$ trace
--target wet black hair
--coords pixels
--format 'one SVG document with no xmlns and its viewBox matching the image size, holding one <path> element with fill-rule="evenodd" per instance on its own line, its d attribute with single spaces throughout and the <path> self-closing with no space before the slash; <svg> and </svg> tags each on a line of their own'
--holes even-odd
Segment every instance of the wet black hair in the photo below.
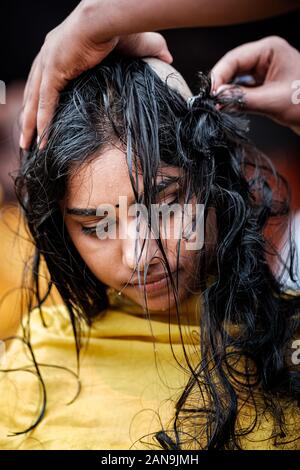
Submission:
<svg viewBox="0 0 300 470">
<path fill-rule="evenodd" d="M 152 443 L 166 449 L 234 449 L 242 447 L 242 438 L 251 433 L 261 416 L 269 416 L 273 423 L 272 438 L 275 444 L 296 440 L 299 436 L 288 432 L 286 417 L 290 409 L 299 414 L 300 372 L 290 359 L 293 339 L 298 336 L 300 315 L 300 296 L 295 292 L 288 292 L 282 274 L 286 268 L 294 281 L 296 268 L 291 232 L 289 238 L 291 249 L 288 263 L 282 261 L 266 231 L 270 220 L 288 222 L 290 211 L 290 196 L 287 182 L 277 172 L 269 159 L 260 153 L 248 139 L 248 121 L 235 110 L 240 100 L 238 93 L 212 95 L 210 77 L 199 73 L 199 88 L 194 98 L 188 101 L 158 76 L 150 66 L 141 59 L 129 59 L 113 55 L 69 84 L 61 94 L 56 113 L 48 129 L 48 143 L 43 150 L 35 143 L 27 154 L 22 155 L 21 167 L 15 182 L 16 192 L 35 245 L 31 274 L 31 282 L 28 311 L 37 305 L 41 309 L 53 285 L 57 288 L 69 313 L 74 332 L 78 361 L 80 350 L 80 326 L 83 322 L 90 325 L 108 305 L 106 288 L 89 269 L 74 246 L 65 226 L 59 203 L 64 197 L 68 180 L 75 166 L 90 161 L 107 144 L 118 140 L 123 145 L 135 194 L 135 169 L 139 167 L 143 175 L 145 206 L 153 202 L 156 176 L 162 162 L 182 168 L 184 173 L 184 189 L 187 202 L 194 194 L 198 203 L 204 204 L 204 224 L 210 207 L 215 210 L 217 241 L 213 254 L 202 247 L 194 277 L 203 295 L 204 302 L 199 325 L 200 349 L 197 367 L 192 366 L 187 357 L 189 379 L 175 406 L 173 427 L 154 434 Z M 253 403 L 256 414 L 248 427 L 243 427 L 239 421 L 241 403 Z M 46 261 L 50 277 L 48 291 L 43 293 L 40 284 L 41 259 Z M 168 262 L 162 243 L 158 240 L 163 263 L 170 276 Z M 282 269 L 272 270 L 271 261 L 277 259 L 282 263 Z M 31 429 L 41 420 L 45 408 Z M 207 282 L 210 274 L 215 276 L 213 282 Z M 238 327 L 238 333 L 233 334 L 232 327 Z M 176 286 L 173 282 L 172 288 L 176 297 Z"/>
</svg>

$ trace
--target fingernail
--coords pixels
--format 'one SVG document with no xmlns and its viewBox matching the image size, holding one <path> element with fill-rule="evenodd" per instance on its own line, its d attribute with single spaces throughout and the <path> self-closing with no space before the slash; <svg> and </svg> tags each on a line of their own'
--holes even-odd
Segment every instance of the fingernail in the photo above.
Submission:
<svg viewBox="0 0 300 470">
<path fill-rule="evenodd" d="M 25 147 L 24 137 L 22 133 L 20 136 L 19 142 L 19 146 L 24 149 Z"/>
<path fill-rule="evenodd" d="M 173 61 L 173 57 L 169 52 L 168 55 L 167 55 L 169 63 L 172 63 Z"/>
<path fill-rule="evenodd" d="M 232 86 L 228 84 L 224 84 L 220 86 L 219 86 L 216 91 L 216 95 L 217 94 L 223 91 L 228 90 L 232 88 Z"/>
<path fill-rule="evenodd" d="M 165 61 L 165 62 L 169 63 L 173 62 L 173 57 L 170 53 L 169 51 L 165 51 L 164 50 L 163 55 L 160 56 L 161 60 Z"/>
</svg>

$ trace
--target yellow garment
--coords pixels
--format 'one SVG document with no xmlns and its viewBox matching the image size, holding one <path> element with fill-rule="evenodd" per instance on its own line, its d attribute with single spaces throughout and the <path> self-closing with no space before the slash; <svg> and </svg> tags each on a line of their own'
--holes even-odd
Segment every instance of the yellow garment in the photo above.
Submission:
<svg viewBox="0 0 300 470">
<path fill-rule="evenodd" d="M 111 308 L 91 327 L 87 349 L 83 348 L 80 361 L 81 369 L 80 375 L 82 386 L 81 393 L 73 403 L 67 406 L 76 393 L 77 385 L 76 378 L 66 371 L 53 368 L 41 367 L 41 371 L 46 384 L 47 396 L 47 408 L 45 416 L 37 428 L 25 435 L 14 437 L 6 437 L 14 432 L 23 430 L 32 424 L 41 404 L 41 392 L 36 376 L 27 372 L 0 373 L 0 449 L 129 449 L 134 440 L 149 432 L 160 429 L 156 416 L 157 406 L 161 404 L 161 415 L 171 414 L 167 403 L 161 403 L 172 394 L 180 393 L 187 379 L 181 372 L 172 355 L 169 343 L 169 327 L 167 315 L 156 315 L 149 321 L 140 313 L 127 313 L 125 303 L 123 311 Z M 76 372 L 76 359 L 73 332 L 66 309 L 63 305 L 55 307 L 43 307 L 42 311 L 47 328 L 43 327 L 38 310 L 31 312 L 31 343 L 39 363 L 64 366 Z M 5 369 L 16 368 L 31 364 L 31 357 L 21 341 L 15 340 L 10 346 L 5 359 Z M 174 324 L 171 330 L 175 353 L 180 355 L 182 350 L 178 327 Z M 155 352 L 151 333 L 155 336 Z M 162 382 L 158 379 L 157 369 L 162 377 Z M 155 356 L 158 362 L 156 370 Z"/>
<path fill-rule="evenodd" d="M 0 205 L 0 258 L 1 262 L 0 279 L 0 340 L 12 335 L 16 334 L 20 321 L 21 313 L 26 306 L 22 299 L 23 271 L 26 263 L 33 255 L 33 251 L 34 247 L 26 229 L 24 219 L 16 203 Z M 40 279 L 41 284 L 47 288 L 46 280 L 49 276 L 44 262 L 43 261 Z M 57 303 L 61 302 L 60 296 L 55 287 L 52 291 L 52 299 Z"/>
<path fill-rule="evenodd" d="M 83 349 L 81 356 L 81 378 L 82 390 L 74 402 L 68 404 L 76 394 L 77 386 L 76 378 L 67 370 L 40 366 L 47 393 L 47 406 L 45 415 L 37 427 L 25 435 L 7 437 L 12 433 L 24 430 L 34 422 L 41 405 L 41 390 L 36 376 L 25 371 L 0 373 L 0 449 L 148 449 L 147 445 L 135 442 L 145 436 L 144 442 L 155 442 L 148 434 L 161 430 L 160 418 L 165 428 L 171 427 L 175 404 L 188 380 L 189 372 L 184 372 L 176 362 L 170 347 L 168 314 L 153 314 L 150 321 L 133 305 L 120 302 L 110 294 L 110 307 L 103 316 L 96 321 L 89 333 L 89 341 Z M 43 327 L 38 310 L 31 312 L 31 341 L 38 363 L 66 367 L 76 372 L 76 360 L 73 334 L 66 308 L 62 306 L 43 307 L 43 316 L 48 328 Z M 8 369 L 30 365 L 32 360 L 22 341 L 14 340 L 6 354 L 4 367 Z M 196 326 L 187 313 L 182 330 L 189 355 L 197 360 L 197 353 L 193 356 Z M 178 326 L 174 317 L 170 329 L 174 353 L 182 365 L 185 365 Z M 253 443 L 250 439 L 245 443 L 247 448 L 269 448 L 271 441 L 255 442 L 269 437 L 270 428 L 267 423 L 255 434 Z M 186 312 L 190 311 L 188 306 L 195 305 L 195 297 L 186 306 Z M 188 319 L 192 325 L 187 326 Z"/>
</svg>

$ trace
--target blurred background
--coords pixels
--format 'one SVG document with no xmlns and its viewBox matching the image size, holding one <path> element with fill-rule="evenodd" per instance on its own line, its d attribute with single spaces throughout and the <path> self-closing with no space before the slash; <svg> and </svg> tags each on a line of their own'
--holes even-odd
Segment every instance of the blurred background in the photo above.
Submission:
<svg viewBox="0 0 300 470">
<path fill-rule="evenodd" d="M 33 60 L 42 45 L 46 34 L 63 20 L 75 7 L 80 2 L 73 0 L 51 0 L 21 2 L 16 0 L 2 0 L 0 4 L 0 35 L 1 59 L 0 79 L 6 83 L 6 104 L 0 104 L 0 198 L 1 202 L 0 215 L 0 338 L 6 337 L 14 333 L 22 310 L 21 299 L 22 272 L 28 257 L 33 252 L 16 204 L 13 187 L 13 176 L 18 168 L 19 160 L 18 146 L 20 109 L 22 104 L 23 88 Z M 196 28 L 163 31 L 174 59 L 173 65 L 183 74 L 195 95 L 197 91 L 197 71 L 208 72 L 219 58 L 229 50 L 243 43 L 259 39 L 269 35 L 278 35 L 283 37 L 300 51 L 300 37 L 299 32 L 300 10 L 265 20 L 224 27 Z M 300 138 L 291 131 L 278 125 L 263 117 L 251 116 L 251 137 L 258 147 L 270 157 L 276 167 L 286 178 L 292 188 L 292 207 L 294 212 L 295 236 L 300 238 L 300 190 L 299 186 L 300 166 Z M 273 232 L 274 243 L 284 251 L 284 231 Z"/>
</svg>

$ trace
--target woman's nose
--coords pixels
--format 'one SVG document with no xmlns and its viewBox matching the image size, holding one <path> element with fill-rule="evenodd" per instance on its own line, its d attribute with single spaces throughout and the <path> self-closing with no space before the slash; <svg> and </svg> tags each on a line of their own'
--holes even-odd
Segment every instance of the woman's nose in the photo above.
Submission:
<svg viewBox="0 0 300 470">
<path fill-rule="evenodd" d="M 155 239 L 148 228 L 144 224 L 139 227 L 139 232 L 134 224 L 134 223 L 128 226 L 127 236 L 122 241 L 122 260 L 123 264 L 131 269 L 135 269 L 138 263 L 139 270 L 144 270 L 147 264 L 155 264 L 159 262 L 159 249 Z"/>
</svg>

